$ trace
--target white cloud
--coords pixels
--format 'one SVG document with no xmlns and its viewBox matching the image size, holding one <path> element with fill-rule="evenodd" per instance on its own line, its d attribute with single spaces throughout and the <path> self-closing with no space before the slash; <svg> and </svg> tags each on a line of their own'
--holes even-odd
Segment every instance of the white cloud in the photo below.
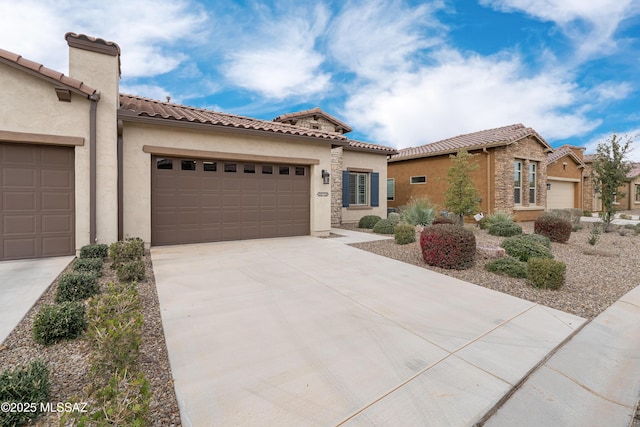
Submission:
<svg viewBox="0 0 640 427">
<path fill-rule="evenodd" d="M 521 11 L 543 21 L 555 22 L 566 36 L 570 38 L 577 48 L 576 56 L 579 61 L 588 59 L 594 56 L 601 56 L 609 54 L 616 49 L 615 32 L 623 20 L 640 12 L 637 0 L 480 0 L 481 4 L 506 12 Z"/>
<path fill-rule="evenodd" d="M 399 76 L 392 85 L 387 88 L 372 84 L 351 95 L 347 102 L 345 114 L 349 123 L 359 129 L 373 130 L 368 134 L 373 141 L 392 145 L 399 148 L 420 145 L 461 134 L 517 123 L 535 128 L 545 139 L 560 139 L 583 134 L 594 129 L 601 122 L 586 118 L 583 111 L 571 110 L 584 95 L 578 86 L 550 72 L 544 72 L 532 77 L 526 77 L 526 70 L 517 56 L 489 57 L 465 57 L 454 51 L 444 51 L 437 56 L 439 64 Z"/>
<path fill-rule="evenodd" d="M 608 141 L 614 133 L 618 136 L 621 137 L 623 142 L 629 137 L 632 141 L 628 155 L 627 160 L 634 162 L 640 162 L 640 128 L 632 128 L 619 131 L 613 130 L 609 133 L 599 135 L 593 138 L 587 143 L 584 146 L 586 147 L 585 154 L 596 154 L 598 144 Z"/>
</svg>

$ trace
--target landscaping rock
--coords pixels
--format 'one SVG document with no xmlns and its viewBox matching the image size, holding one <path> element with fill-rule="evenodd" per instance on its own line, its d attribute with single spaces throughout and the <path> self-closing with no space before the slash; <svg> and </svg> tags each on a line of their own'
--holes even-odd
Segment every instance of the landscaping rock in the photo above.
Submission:
<svg viewBox="0 0 640 427">
<path fill-rule="evenodd" d="M 505 249 L 501 247 L 485 244 L 478 242 L 476 245 L 476 254 L 480 257 L 487 259 L 496 259 L 505 257 L 506 255 Z"/>
</svg>

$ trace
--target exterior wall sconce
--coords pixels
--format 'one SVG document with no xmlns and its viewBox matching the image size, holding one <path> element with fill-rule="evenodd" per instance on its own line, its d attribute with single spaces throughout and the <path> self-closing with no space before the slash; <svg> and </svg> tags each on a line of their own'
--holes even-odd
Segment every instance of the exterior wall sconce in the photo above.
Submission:
<svg viewBox="0 0 640 427">
<path fill-rule="evenodd" d="M 321 177 L 322 175 L 323 184 L 330 184 L 330 173 L 326 170 L 322 170 Z"/>
<path fill-rule="evenodd" d="M 551 189 L 551 183 L 546 183 L 546 189 L 549 190 Z"/>
</svg>

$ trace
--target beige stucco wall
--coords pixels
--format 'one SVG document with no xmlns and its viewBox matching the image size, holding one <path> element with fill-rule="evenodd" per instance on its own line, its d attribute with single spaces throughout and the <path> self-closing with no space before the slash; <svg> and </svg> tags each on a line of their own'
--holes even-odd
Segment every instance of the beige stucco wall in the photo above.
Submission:
<svg viewBox="0 0 640 427">
<path fill-rule="evenodd" d="M 0 74 L 2 82 L 0 93 L 0 130 L 16 132 L 84 138 L 84 146 L 75 146 L 75 231 L 76 249 L 89 243 L 89 114 L 91 101 L 73 93 L 71 102 L 59 102 L 53 85 L 36 77 L 8 66 L 0 64 Z"/>
<path fill-rule="evenodd" d="M 124 143 L 124 192 L 123 196 L 124 216 L 123 232 L 125 237 L 139 237 L 149 244 L 151 239 L 151 155 L 142 151 L 144 145 L 251 155 L 280 157 L 285 158 L 301 158 L 318 159 L 320 164 L 310 166 L 310 225 L 311 235 L 318 236 L 328 235 L 330 229 L 331 185 L 322 183 L 321 169 L 331 170 L 330 144 L 324 142 L 304 141 L 287 138 L 277 138 L 265 133 L 252 135 L 229 132 L 210 132 L 174 127 L 125 122 L 123 135 Z M 327 196 L 319 196 L 318 193 L 327 193 Z"/>
<path fill-rule="evenodd" d="M 387 217 L 387 162 L 386 155 L 371 153 L 360 151 L 353 151 L 345 149 L 343 151 L 342 170 L 347 170 L 351 168 L 361 169 L 379 173 L 379 180 L 380 184 L 379 193 L 379 206 L 363 208 L 358 207 L 352 208 L 353 207 L 342 208 L 342 223 L 349 223 L 357 222 L 362 217 L 366 215 L 377 215 L 383 218 Z"/>
</svg>

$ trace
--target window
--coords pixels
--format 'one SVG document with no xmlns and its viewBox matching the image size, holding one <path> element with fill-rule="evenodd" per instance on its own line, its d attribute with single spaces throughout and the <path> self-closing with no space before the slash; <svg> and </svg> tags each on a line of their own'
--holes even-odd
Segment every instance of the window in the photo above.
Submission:
<svg viewBox="0 0 640 427">
<path fill-rule="evenodd" d="M 262 174 L 266 174 L 271 175 L 273 174 L 273 166 L 269 165 L 263 165 L 262 168 Z"/>
<path fill-rule="evenodd" d="M 217 171 L 217 164 L 216 162 L 208 161 L 204 161 L 203 164 L 203 170 L 207 172 L 213 172 Z"/>
<path fill-rule="evenodd" d="M 638 184 L 636 184 L 635 187 L 635 199 L 634 199 L 636 203 L 640 203 L 640 185 Z"/>
<path fill-rule="evenodd" d="M 387 180 L 387 200 L 393 201 L 395 196 L 395 182 L 394 178 L 390 178 L 388 179 Z"/>
<path fill-rule="evenodd" d="M 295 167 L 295 175 L 298 176 L 304 176 L 305 174 L 305 168 L 303 167 Z"/>
<path fill-rule="evenodd" d="M 186 171 L 195 171 L 196 169 L 196 161 L 194 160 L 182 160 L 181 163 L 181 170 Z"/>
<path fill-rule="evenodd" d="M 255 164 L 244 164 L 244 173 L 249 174 L 255 174 Z"/>
<path fill-rule="evenodd" d="M 412 176 L 410 179 L 410 184 L 422 184 L 426 183 L 426 176 Z"/>
<path fill-rule="evenodd" d="M 287 166 L 280 166 L 279 169 L 279 174 L 282 175 L 289 175 L 289 167 Z"/>
<path fill-rule="evenodd" d="M 367 205 L 367 195 L 368 173 L 357 173 L 351 172 L 349 175 L 349 205 Z"/>
<path fill-rule="evenodd" d="M 521 198 L 522 180 L 522 162 L 517 159 L 514 163 L 514 204 L 521 204 L 522 202 Z"/>
<path fill-rule="evenodd" d="M 224 172 L 236 172 L 237 170 L 237 164 L 235 163 L 224 163 Z"/>
<path fill-rule="evenodd" d="M 160 158 L 159 157 L 156 161 L 156 165 L 157 169 L 165 169 L 170 170 L 174 167 L 172 167 L 173 163 L 172 159 Z"/>
<path fill-rule="evenodd" d="M 530 162 L 529 167 L 529 203 L 533 205 L 536 203 L 536 194 L 537 182 L 536 178 L 537 168 L 537 164 L 534 162 Z"/>
</svg>

